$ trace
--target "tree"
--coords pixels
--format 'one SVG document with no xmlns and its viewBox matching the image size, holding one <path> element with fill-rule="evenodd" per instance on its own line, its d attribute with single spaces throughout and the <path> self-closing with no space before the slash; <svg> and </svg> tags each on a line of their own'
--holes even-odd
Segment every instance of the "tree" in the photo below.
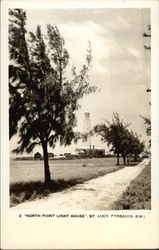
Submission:
<svg viewBox="0 0 159 250">
<path fill-rule="evenodd" d="M 134 161 L 137 161 L 138 156 L 144 151 L 145 147 L 145 142 L 143 141 L 141 142 L 137 134 L 136 133 L 133 137 L 133 148 L 132 152 L 134 156 Z"/>
<path fill-rule="evenodd" d="M 140 141 L 140 140 L 137 134 L 132 131 L 127 131 L 127 133 L 126 144 L 124 145 L 123 150 L 125 146 L 125 149 L 126 153 L 127 163 L 129 166 L 129 159 L 133 157 L 134 157 L 134 161 L 136 162 L 139 156 L 143 151 L 145 147 L 145 145 L 143 141 Z"/>
<path fill-rule="evenodd" d="M 145 125 L 147 126 L 146 131 L 147 136 L 150 138 L 149 141 L 149 149 L 151 146 L 151 137 L 150 139 L 151 135 L 151 122 L 150 118 L 144 117 L 145 116 L 140 116 L 144 121 Z"/>
<path fill-rule="evenodd" d="M 65 42 L 57 28 L 47 24 L 47 34 L 45 39 L 38 25 L 35 33 L 26 31 L 26 12 L 21 9 L 9 10 L 10 17 L 9 34 L 9 50 L 10 56 L 9 77 L 10 104 L 9 108 L 10 138 L 18 132 L 19 137 L 18 146 L 13 152 L 20 153 L 25 152 L 30 153 L 36 145 L 41 145 L 43 150 L 45 181 L 46 186 L 50 183 L 51 178 L 50 174 L 48 158 L 48 144 L 53 148 L 58 140 L 61 145 L 69 145 L 75 137 L 75 133 L 73 129 L 76 125 L 76 117 L 75 113 L 79 107 L 79 100 L 85 95 L 95 91 L 96 88 L 89 85 L 88 73 L 91 66 L 92 57 L 90 44 L 87 51 L 86 62 L 79 73 L 76 72 L 76 68 L 72 66 L 72 80 L 66 79 L 66 70 L 69 63 L 69 55 L 65 47 Z"/>
<path fill-rule="evenodd" d="M 129 124 L 125 124 L 122 120 L 120 120 L 119 116 L 116 112 L 115 114 L 114 112 L 112 122 L 111 124 L 110 122 L 105 120 L 106 123 L 100 124 L 95 126 L 93 130 L 94 130 L 95 134 L 100 135 L 102 141 L 107 142 L 108 146 L 112 146 L 111 147 L 110 151 L 113 151 L 115 155 L 116 153 L 117 159 L 117 165 L 119 165 L 119 158 L 121 153 L 121 149 L 122 145 L 121 144 L 123 141 L 123 137 L 127 127 L 129 126 Z M 123 157 L 125 155 L 124 150 L 122 153 Z"/>
<path fill-rule="evenodd" d="M 114 152 L 115 155 L 116 153 L 117 159 L 117 165 L 119 165 L 119 161 L 120 155 L 123 159 L 124 165 L 126 165 L 126 157 L 127 159 L 127 164 L 129 164 L 129 158 L 133 156 L 134 154 L 135 160 L 136 160 L 139 154 L 143 151 L 144 147 L 144 143 L 139 140 L 138 136 L 131 131 L 128 130 L 128 126 L 131 125 L 124 122 L 124 121 L 120 119 L 119 115 L 115 112 L 113 115 L 112 123 L 108 122 L 110 121 L 104 121 L 106 122 L 95 126 L 93 129 L 95 134 L 100 135 L 102 141 L 107 142 L 108 146 L 112 146 L 110 150 Z"/>
</svg>

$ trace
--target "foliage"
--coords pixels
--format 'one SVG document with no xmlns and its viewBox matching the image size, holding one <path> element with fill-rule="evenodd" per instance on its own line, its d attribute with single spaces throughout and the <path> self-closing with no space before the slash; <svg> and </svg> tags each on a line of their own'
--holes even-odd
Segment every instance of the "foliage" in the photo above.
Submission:
<svg viewBox="0 0 159 250">
<path fill-rule="evenodd" d="M 85 95 L 95 91 L 95 87 L 89 86 L 89 80 L 88 73 L 90 69 L 92 60 L 90 43 L 87 51 L 86 62 L 78 74 L 74 65 L 72 71 L 72 80 L 66 79 L 66 70 L 69 64 L 69 56 L 68 52 L 65 48 L 65 42 L 57 28 L 47 24 L 47 33 L 46 37 L 42 34 L 40 26 L 37 26 L 36 33 L 26 31 L 26 13 L 21 9 L 9 10 L 10 17 L 9 32 L 9 52 L 10 56 L 9 75 L 10 107 L 9 105 L 10 139 L 14 134 L 19 133 L 19 139 L 18 146 L 13 152 L 20 153 L 25 152 L 30 153 L 36 145 L 41 145 L 43 149 L 45 176 L 45 182 L 49 183 L 50 179 L 50 175 L 48 161 L 48 153 L 47 148 L 48 144 L 53 148 L 58 140 L 61 145 L 69 145 L 76 135 L 73 129 L 76 125 L 76 117 L 75 113 L 79 106 L 79 100 Z"/>
<path fill-rule="evenodd" d="M 119 156 L 121 155 L 123 159 L 124 163 L 125 166 L 126 164 L 126 157 L 127 159 L 127 164 L 129 164 L 129 158 L 133 155 L 136 161 L 138 156 L 144 149 L 144 142 L 140 142 L 140 141 L 136 133 L 132 133 L 134 132 L 128 130 L 128 126 L 131 125 L 124 122 L 124 121 L 120 119 L 119 115 L 115 112 L 113 115 L 112 123 L 108 122 L 110 121 L 104 121 L 106 122 L 95 126 L 93 129 L 94 133 L 100 136 L 103 142 L 107 142 L 108 146 L 111 146 L 110 151 L 117 155 L 117 163 L 119 166 Z"/>
<path fill-rule="evenodd" d="M 144 121 L 145 125 L 147 126 L 146 131 L 147 136 L 150 137 L 151 137 L 151 122 L 150 118 L 144 117 L 145 116 L 140 116 Z M 151 146 L 151 138 L 149 141 L 149 149 Z"/>
<path fill-rule="evenodd" d="M 111 209 L 119 210 L 128 209 L 151 209 L 151 170 L 150 163 L 149 165 L 145 167 L 142 171 L 136 178 L 136 179 L 131 182 L 129 186 L 119 199 L 113 204 Z"/>
</svg>

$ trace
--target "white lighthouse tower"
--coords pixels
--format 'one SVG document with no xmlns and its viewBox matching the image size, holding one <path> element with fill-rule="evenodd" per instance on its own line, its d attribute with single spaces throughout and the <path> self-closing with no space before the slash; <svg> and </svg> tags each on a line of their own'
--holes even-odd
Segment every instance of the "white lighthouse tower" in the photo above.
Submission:
<svg viewBox="0 0 159 250">
<path fill-rule="evenodd" d="M 90 113 L 89 112 L 85 112 L 84 115 L 83 131 L 85 133 L 89 133 L 91 130 L 91 126 Z M 91 147 L 91 136 L 88 136 L 88 138 L 86 144 L 87 145 L 90 147 Z"/>
</svg>

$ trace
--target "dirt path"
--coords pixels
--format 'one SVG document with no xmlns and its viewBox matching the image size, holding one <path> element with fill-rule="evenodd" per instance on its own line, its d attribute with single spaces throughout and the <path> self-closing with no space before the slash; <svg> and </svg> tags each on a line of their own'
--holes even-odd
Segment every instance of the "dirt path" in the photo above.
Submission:
<svg viewBox="0 0 159 250">
<path fill-rule="evenodd" d="M 28 202 L 23 203 L 16 206 L 12 208 L 12 210 L 26 209 L 46 209 L 63 210 L 67 209 L 72 210 L 104 210 L 109 209 L 110 205 L 118 198 L 127 187 L 132 180 L 140 173 L 149 160 L 145 158 L 145 160 L 136 166 L 130 167 L 126 167 L 116 172 L 111 173 L 101 177 L 99 177 L 73 187 L 62 192 L 55 193 L 46 198 Z"/>
</svg>

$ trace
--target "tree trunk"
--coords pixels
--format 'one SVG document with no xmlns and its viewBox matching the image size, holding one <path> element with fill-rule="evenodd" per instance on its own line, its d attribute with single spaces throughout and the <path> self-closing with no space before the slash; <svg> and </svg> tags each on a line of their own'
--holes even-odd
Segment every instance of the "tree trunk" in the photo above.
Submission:
<svg viewBox="0 0 159 250">
<path fill-rule="evenodd" d="M 124 165 L 126 165 L 126 156 L 122 156 Z"/>
<path fill-rule="evenodd" d="M 137 160 L 137 155 L 135 153 L 134 158 L 135 163 Z"/>
<path fill-rule="evenodd" d="M 49 166 L 48 158 L 47 143 L 43 143 L 42 148 L 43 146 L 43 152 L 44 164 L 44 168 L 45 180 L 45 184 L 48 185 L 49 185 L 51 180 Z"/>
<path fill-rule="evenodd" d="M 129 165 L 129 157 L 127 155 L 127 165 Z"/>
<path fill-rule="evenodd" d="M 119 165 L 119 154 L 117 154 L 117 165 Z"/>
</svg>

